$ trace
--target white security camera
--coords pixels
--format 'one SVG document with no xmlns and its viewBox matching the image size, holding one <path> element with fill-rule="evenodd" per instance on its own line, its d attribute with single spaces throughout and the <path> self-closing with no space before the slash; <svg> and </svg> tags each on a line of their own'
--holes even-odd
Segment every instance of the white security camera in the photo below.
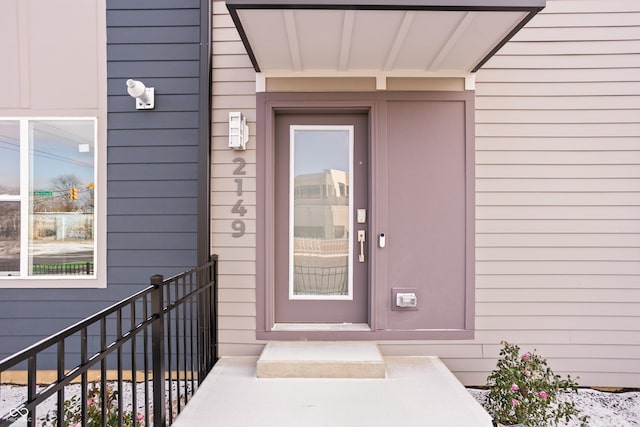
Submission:
<svg viewBox="0 0 640 427">
<path fill-rule="evenodd" d="M 129 95 L 136 99 L 136 109 L 154 109 L 154 87 L 147 88 L 142 82 L 131 79 L 126 80 L 127 91 Z"/>
</svg>

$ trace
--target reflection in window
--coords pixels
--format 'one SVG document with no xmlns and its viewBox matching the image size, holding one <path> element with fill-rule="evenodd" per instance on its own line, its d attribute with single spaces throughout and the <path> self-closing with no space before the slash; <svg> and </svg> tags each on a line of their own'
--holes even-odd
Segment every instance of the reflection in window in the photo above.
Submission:
<svg viewBox="0 0 640 427">
<path fill-rule="evenodd" d="M 18 174 L 17 192 L 5 194 L 0 187 L 0 276 L 85 276 L 94 274 L 95 243 L 94 236 L 95 129 L 95 119 L 57 120 L 32 120 L 24 119 L 19 121 L 23 125 L 17 138 L 18 160 L 16 164 L 28 169 L 21 182 Z M 19 154 L 21 150 L 26 154 L 29 164 L 21 164 Z M 0 120 L 0 135 L 7 128 Z M 28 230 L 20 230 L 21 218 L 23 226 L 28 223 Z"/>
<path fill-rule="evenodd" d="M 15 120 L 0 121 L 0 275 L 18 275 L 20 271 L 20 153 L 20 122 Z"/>
<path fill-rule="evenodd" d="M 293 249 L 290 255 L 290 298 L 331 298 L 346 299 L 351 298 L 352 274 L 350 267 L 350 249 L 349 232 L 351 221 L 351 201 L 348 195 L 348 190 L 351 174 L 353 133 L 351 126 L 315 126 L 293 125 L 291 137 L 291 153 L 292 159 L 290 212 L 292 220 L 290 237 Z"/>
<path fill-rule="evenodd" d="M 18 275 L 20 270 L 20 202 L 0 202 L 0 275 Z"/>
<path fill-rule="evenodd" d="M 0 196 L 19 195 L 20 187 L 20 125 L 18 121 L 4 121 L 0 120 Z"/>
<path fill-rule="evenodd" d="M 349 186 L 344 183 L 340 183 L 342 182 L 338 183 L 339 187 L 339 191 L 340 197 L 347 197 L 348 195 L 348 190 L 347 192 L 348 187 Z"/>
</svg>

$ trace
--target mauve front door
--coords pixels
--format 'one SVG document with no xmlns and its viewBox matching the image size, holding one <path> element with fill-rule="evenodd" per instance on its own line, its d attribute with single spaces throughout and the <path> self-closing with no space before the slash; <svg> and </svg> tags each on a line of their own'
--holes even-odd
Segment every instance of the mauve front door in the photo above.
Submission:
<svg viewBox="0 0 640 427">
<path fill-rule="evenodd" d="M 275 239 L 275 323 L 367 323 L 369 294 L 368 283 L 369 232 L 368 227 L 368 118 L 366 114 L 296 114 L 276 115 L 275 156 L 275 200 L 276 204 Z"/>
</svg>

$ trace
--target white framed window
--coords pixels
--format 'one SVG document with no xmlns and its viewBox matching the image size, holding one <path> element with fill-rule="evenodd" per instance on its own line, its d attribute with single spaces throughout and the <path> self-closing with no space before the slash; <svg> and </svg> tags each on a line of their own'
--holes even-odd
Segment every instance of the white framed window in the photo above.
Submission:
<svg viewBox="0 0 640 427">
<path fill-rule="evenodd" d="M 93 117 L 51 118 L 30 118 L 0 118 L 0 288 L 26 280 L 51 283 L 63 279 L 67 283 L 80 280 L 86 286 L 92 278 L 95 287 L 97 266 L 97 237 L 98 222 L 97 149 L 97 119 Z"/>
</svg>

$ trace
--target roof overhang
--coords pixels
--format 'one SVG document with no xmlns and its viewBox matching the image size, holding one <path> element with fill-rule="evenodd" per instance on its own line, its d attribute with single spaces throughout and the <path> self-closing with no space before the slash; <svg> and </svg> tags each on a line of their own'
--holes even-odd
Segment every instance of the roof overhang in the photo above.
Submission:
<svg viewBox="0 0 640 427">
<path fill-rule="evenodd" d="M 306 76 L 317 75 L 375 75 L 416 77 L 443 76 L 463 77 L 475 72 L 484 64 L 533 17 L 546 6 L 546 0 L 295 0 L 226 0 L 226 4 L 255 70 L 268 75 Z"/>
</svg>

